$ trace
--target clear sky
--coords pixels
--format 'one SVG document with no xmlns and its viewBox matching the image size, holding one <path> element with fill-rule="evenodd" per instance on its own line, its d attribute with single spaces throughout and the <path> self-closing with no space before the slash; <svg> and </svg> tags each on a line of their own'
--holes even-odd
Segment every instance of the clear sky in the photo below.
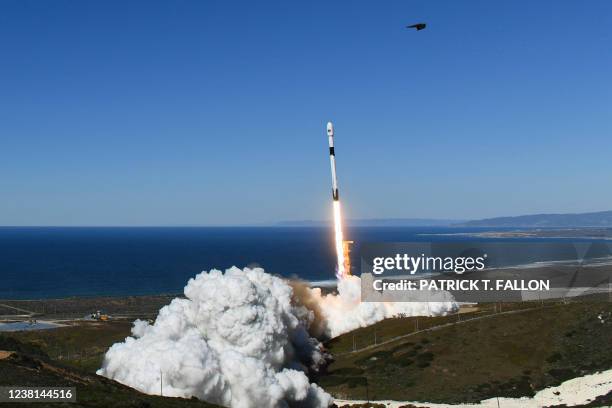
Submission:
<svg viewBox="0 0 612 408">
<path fill-rule="evenodd" d="M 612 209 L 612 2 L 608 0 L 572 1 L 429 1 L 61 1 L 1 0 L 0 5 L 0 225 L 182 225 L 235 224 L 329 218 L 331 192 L 325 123 L 334 120 L 340 191 L 348 216 L 355 218 L 417 217 L 470 218 L 545 212 L 576 212 Z M 425 31 L 408 31 L 404 25 L 422 21 L 428 24 Z"/>
</svg>

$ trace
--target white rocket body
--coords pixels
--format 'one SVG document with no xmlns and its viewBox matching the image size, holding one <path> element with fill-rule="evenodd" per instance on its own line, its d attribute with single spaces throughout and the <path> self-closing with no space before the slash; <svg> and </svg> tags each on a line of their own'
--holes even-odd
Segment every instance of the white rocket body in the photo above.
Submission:
<svg viewBox="0 0 612 408">
<path fill-rule="evenodd" d="M 333 125 L 330 121 L 327 124 L 327 131 L 329 143 L 330 161 L 332 177 L 332 196 L 334 201 L 338 201 L 339 199 L 337 178 L 336 171 L 335 159 L 334 142 L 334 132 Z"/>
</svg>

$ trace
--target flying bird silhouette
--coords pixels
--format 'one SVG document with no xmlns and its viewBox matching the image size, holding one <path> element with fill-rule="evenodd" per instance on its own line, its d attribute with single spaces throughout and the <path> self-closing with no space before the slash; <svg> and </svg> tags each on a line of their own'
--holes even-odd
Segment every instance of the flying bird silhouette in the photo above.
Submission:
<svg viewBox="0 0 612 408">
<path fill-rule="evenodd" d="M 424 23 L 415 23 L 417 24 L 410 25 L 405 28 L 414 28 L 418 31 L 422 30 L 426 28 L 426 24 Z"/>
</svg>

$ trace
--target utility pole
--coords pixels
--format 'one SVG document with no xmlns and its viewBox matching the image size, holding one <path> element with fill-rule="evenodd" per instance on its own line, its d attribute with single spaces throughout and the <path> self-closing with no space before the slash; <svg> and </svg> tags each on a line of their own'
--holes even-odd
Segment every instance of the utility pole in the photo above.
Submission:
<svg viewBox="0 0 612 408">
<path fill-rule="evenodd" d="M 163 396 L 163 374 L 161 368 L 160 369 L 160 395 Z"/>
</svg>

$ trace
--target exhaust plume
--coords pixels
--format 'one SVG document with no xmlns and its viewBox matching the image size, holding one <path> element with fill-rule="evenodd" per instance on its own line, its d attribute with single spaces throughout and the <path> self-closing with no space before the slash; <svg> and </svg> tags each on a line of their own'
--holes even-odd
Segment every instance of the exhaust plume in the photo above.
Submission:
<svg viewBox="0 0 612 408">
<path fill-rule="evenodd" d="M 333 213 L 334 225 L 335 241 L 335 245 L 337 256 L 337 260 L 336 275 L 338 279 L 342 279 L 351 272 L 346 270 L 345 265 L 344 240 L 342 226 L 342 222 L 340 202 L 339 200 L 333 200 Z"/>
<path fill-rule="evenodd" d="M 177 298 L 161 309 L 153 325 L 137 320 L 131 334 L 124 342 L 113 345 L 106 354 L 99 374 L 135 388 L 145 393 L 170 396 L 189 398 L 193 396 L 206 401 L 234 408 L 285 407 L 294 406 L 329 407 L 332 398 L 316 384 L 310 384 L 305 372 L 308 366 L 314 370 L 325 360 L 319 342 L 309 336 L 307 329 L 313 318 L 313 313 L 303 307 L 292 304 L 292 290 L 284 280 L 266 273 L 260 268 L 241 270 L 233 266 L 224 273 L 217 270 L 202 273 L 190 280 L 184 290 L 185 299 Z"/>
<path fill-rule="evenodd" d="M 451 300 L 443 302 L 361 302 L 361 278 L 352 274 L 338 280 L 337 289 L 338 294 L 322 294 L 321 288 L 309 288 L 295 293 L 301 296 L 300 302 L 314 312 L 315 320 L 311 325 L 311 331 L 316 330 L 315 335 L 332 338 L 353 330 L 371 325 L 387 318 L 402 316 L 421 316 L 444 315 L 456 310 L 457 306 L 455 302 Z"/>
<path fill-rule="evenodd" d="M 360 298 L 360 277 L 348 276 L 338 281 L 338 294 L 322 295 L 320 288 L 310 288 L 299 282 L 290 282 L 266 273 L 261 268 L 243 269 L 232 267 L 223 273 L 217 269 L 201 273 L 189 280 L 184 290 L 185 298 L 177 298 L 162 308 L 153 324 L 138 320 L 134 324 L 131 336 L 121 343 L 116 343 L 107 351 L 101 368 L 97 373 L 149 394 L 187 398 L 192 397 L 232 408 L 330 407 L 332 397 L 316 384 L 310 383 L 306 373 L 310 370 L 315 371 L 327 361 L 320 342 L 311 335 L 331 337 L 401 314 L 412 315 L 444 314 L 456 306 L 451 302 L 423 304 L 419 303 L 361 303 Z"/>
</svg>

